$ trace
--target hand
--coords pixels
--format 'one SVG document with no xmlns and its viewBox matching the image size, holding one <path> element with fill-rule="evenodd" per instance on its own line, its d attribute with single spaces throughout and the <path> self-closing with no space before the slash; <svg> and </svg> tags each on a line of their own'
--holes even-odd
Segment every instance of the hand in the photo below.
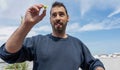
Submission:
<svg viewBox="0 0 120 70">
<path fill-rule="evenodd" d="M 102 67 L 98 67 L 94 70 L 104 70 L 104 68 Z"/>
<path fill-rule="evenodd" d="M 46 12 L 45 8 L 41 14 L 39 13 L 41 9 L 42 7 L 43 9 L 43 5 L 41 4 L 36 4 L 32 6 L 27 10 L 27 11 L 25 15 L 25 17 L 23 21 L 25 24 L 34 25 L 43 19 L 46 14 Z"/>
</svg>

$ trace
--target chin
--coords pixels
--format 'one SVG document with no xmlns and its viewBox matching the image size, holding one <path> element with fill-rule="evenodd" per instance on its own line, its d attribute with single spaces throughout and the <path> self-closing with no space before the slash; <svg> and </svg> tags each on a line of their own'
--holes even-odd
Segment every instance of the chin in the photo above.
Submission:
<svg viewBox="0 0 120 70">
<path fill-rule="evenodd" d="M 56 28 L 55 31 L 60 33 L 65 32 L 63 31 L 65 30 L 61 29 Z"/>
</svg>

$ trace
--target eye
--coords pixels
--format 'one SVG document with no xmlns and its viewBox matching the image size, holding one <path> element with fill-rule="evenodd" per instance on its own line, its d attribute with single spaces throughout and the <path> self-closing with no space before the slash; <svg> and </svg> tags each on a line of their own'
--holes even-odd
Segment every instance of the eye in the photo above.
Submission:
<svg viewBox="0 0 120 70">
<path fill-rule="evenodd" d="M 63 17 L 65 15 L 62 11 L 61 13 L 60 11 L 59 16 Z"/>
<path fill-rule="evenodd" d="M 53 13 L 52 16 L 54 18 L 58 15 L 55 13 Z"/>
</svg>

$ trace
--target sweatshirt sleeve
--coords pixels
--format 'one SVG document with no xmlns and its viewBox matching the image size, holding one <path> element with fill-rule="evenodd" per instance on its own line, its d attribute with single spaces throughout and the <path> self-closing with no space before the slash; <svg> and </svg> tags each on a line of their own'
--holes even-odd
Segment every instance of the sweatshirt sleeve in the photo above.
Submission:
<svg viewBox="0 0 120 70">
<path fill-rule="evenodd" d="M 0 58 L 4 60 L 4 61 L 8 63 L 12 63 L 16 62 L 17 59 L 19 55 L 19 52 L 14 53 L 10 53 L 6 51 L 5 46 L 5 44 L 3 44 L 0 48 Z"/>
<path fill-rule="evenodd" d="M 103 67 L 104 69 L 104 66 L 102 62 L 98 59 L 95 59 L 91 54 L 88 48 L 82 43 L 82 45 L 81 43 L 82 48 L 83 60 L 82 58 L 83 62 L 81 65 L 81 68 L 84 70 L 95 70 L 96 68 L 96 67 L 100 66 L 98 67 Z"/>
<path fill-rule="evenodd" d="M 23 62 L 27 60 L 29 61 L 33 60 L 33 44 L 31 40 L 31 38 L 29 38 L 25 39 L 25 40 L 22 47 L 19 51 L 15 53 L 11 53 L 7 52 L 7 50 L 5 48 L 5 44 L 3 44 L 0 48 L 0 58 L 4 60 L 5 62 L 10 63 L 16 63 Z"/>
</svg>

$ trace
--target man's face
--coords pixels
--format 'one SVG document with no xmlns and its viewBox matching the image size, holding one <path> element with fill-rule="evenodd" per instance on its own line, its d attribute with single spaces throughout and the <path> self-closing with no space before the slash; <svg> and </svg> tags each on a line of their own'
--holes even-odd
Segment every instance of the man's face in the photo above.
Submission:
<svg viewBox="0 0 120 70">
<path fill-rule="evenodd" d="M 54 31 L 65 31 L 67 23 L 69 18 L 65 11 L 64 7 L 60 6 L 61 7 L 57 6 L 55 8 L 54 6 L 51 10 L 50 16 L 50 20 L 52 27 Z"/>
</svg>

